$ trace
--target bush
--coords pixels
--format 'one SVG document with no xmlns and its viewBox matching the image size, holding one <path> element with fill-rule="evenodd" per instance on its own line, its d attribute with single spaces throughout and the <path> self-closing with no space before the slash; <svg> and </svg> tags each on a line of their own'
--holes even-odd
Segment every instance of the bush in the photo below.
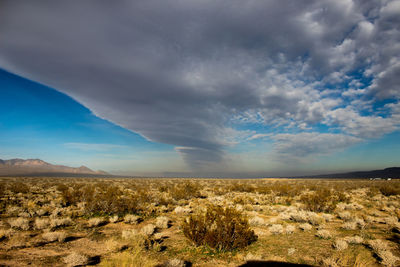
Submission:
<svg viewBox="0 0 400 267">
<path fill-rule="evenodd" d="M 64 262 L 69 266 L 76 266 L 87 265 L 90 261 L 89 257 L 85 255 L 74 252 L 72 252 L 72 253 L 65 257 L 64 258 Z"/>
<path fill-rule="evenodd" d="M 257 240 L 257 236 L 255 235 L 254 231 L 250 229 L 247 218 L 242 215 L 239 211 L 231 208 L 224 208 L 214 205 L 208 207 L 206 212 L 195 215 L 192 215 L 185 220 L 182 224 L 182 228 L 184 235 L 198 246 L 204 245 L 219 251 L 224 251 L 242 248 Z"/>
<path fill-rule="evenodd" d="M 391 183 L 393 184 L 386 184 L 379 187 L 379 191 L 385 196 L 398 195 L 400 195 L 400 188 L 397 184 Z"/>
<path fill-rule="evenodd" d="M 171 197 L 177 201 L 184 199 L 184 200 L 188 200 L 194 198 L 200 197 L 201 196 L 200 191 L 200 186 L 198 183 L 192 182 L 186 182 L 182 184 L 180 183 L 179 183 L 175 186 L 170 188 L 169 195 L 170 193 Z"/>
<path fill-rule="evenodd" d="M 83 187 L 68 187 L 60 184 L 57 188 L 60 192 L 65 206 L 76 205 L 81 202 L 85 202 L 85 213 L 88 215 L 116 215 L 114 214 L 122 215 L 128 213 L 139 213 L 139 207 L 140 196 L 128 194 L 116 186 L 111 185 L 107 185 L 103 183 L 99 183 L 96 185 L 87 185 Z"/>
<path fill-rule="evenodd" d="M 29 230 L 30 226 L 29 225 L 29 220 L 25 218 L 19 217 L 20 218 L 13 219 L 9 219 L 8 221 L 11 227 L 16 229 L 25 230 Z"/>
<path fill-rule="evenodd" d="M 330 212 L 334 211 L 336 207 L 339 202 L 347 202 L 349 199 L 342 193 L 337 191 L 333 192 L 333 191 L 329 189 L 324 188 L 316 191 L 312 193 L 305 194 L 301 196 L 300 200 L 304 205 L 304 209 L 315 212 Z"/>
</svg>

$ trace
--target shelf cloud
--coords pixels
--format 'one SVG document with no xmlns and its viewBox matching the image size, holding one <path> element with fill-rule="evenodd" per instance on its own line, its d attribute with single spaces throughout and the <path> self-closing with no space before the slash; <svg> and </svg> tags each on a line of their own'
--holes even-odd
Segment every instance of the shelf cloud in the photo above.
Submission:
<svg viewBox="0 0 400 267">
<path fill-rule="evenodd" d="M 293 158 L 316 150 L 323 154 L 346 148 L 367 139 L 375 138 L 398 129 L 399 121 L 398 101 L 400 97 L 400 1 L 359 1 L 341 0 L 319 1 L 249 1 L 229 0 L 205 1 L 159 0 L 137 1 L 62 1 L 42 0 L 38 1 L 2 0 L 0 4 L 0 67 L 6 70 L 50 86 L 70 96 L 87 107 L 98 116 L 139 134 L 151 141 L 173 145 L 191 169 L 203 169 L 212 164 L 225 161 L 228 148 L 239 142 L 259 141 L 266 137 L 276 142 L 274 152 L 278 157 Z"/>
</svg>

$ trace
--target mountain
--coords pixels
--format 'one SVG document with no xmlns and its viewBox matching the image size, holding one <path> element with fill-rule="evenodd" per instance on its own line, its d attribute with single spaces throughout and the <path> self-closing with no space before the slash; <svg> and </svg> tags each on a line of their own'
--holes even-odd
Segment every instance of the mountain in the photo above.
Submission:
<svg viewBox="0 0 400 267">
<path fill-rule="evenodd" d="M 400 177 L 400 167 L 389 167 L 391 168 L 386 168 L 382 170 L 362 171 L 343 173 L 329 174 L 309 176 L 307 177 L 314 178 L 386 178 L 395 178 L 399 179 Z"/>
<path fill-rule="evenodd" d="M 39 159 L 26 159 L 28 160 L 20 159 L 16 159 L 4 160 L 0 159 L 0 176 L 17 175 L 19 176 L 24 175 L 33 175 L 37 176 L 42 174 L 45 176 L 51 175 L 64 176 L 91 175 L 89 176 L 98 175 L 110 175 L 103 171 L 94 171 L 90 169 L 85 166 L 77 167 L 79 168 L 70 167 L 62 165 L 55 165 L 51 164 Z"/>
</svg>

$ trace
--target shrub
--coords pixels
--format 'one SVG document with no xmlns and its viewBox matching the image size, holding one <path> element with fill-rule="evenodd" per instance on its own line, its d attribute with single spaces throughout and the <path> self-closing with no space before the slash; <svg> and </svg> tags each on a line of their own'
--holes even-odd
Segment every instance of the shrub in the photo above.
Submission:
<svg viewBox="0 0 400 267">
<path fill-rule="evenodd" d="M 54 228 L 63 227 L 72 225 L 72 221 L 70 217 L 66 217 L 66 218 L 55 219 L 51 219 L 50 224 L 51 227 Z"/>
<path fill-rule="evenodd" d="M 29 192 L 29 187 L 25 184 L 21 182 L 14 182 L 9 185 L 8 189 L 15 194 L 21 193 L 25 194 Z"/>
<path fill-rule="evenodd" d="M 339 239 L 337 240 L 333 243 L 333 247 L 337 250 L 341 251 L 346 249 L 348 247 L 348 243 L 344 240 L 343 239 Z"/>
<path fill-rule="evenodd" d="M 119 187 L 103 183 L 99 183 L 95 185 L 87 185 L 83 187 L 69 187 L 61 185 L 58 188 L 63 199 L 64 205 L 68 206 L 71 205 L 76 205 L 81 202 L 85 202 L 84 210 L 86 214 L 108 215 L 113 214 L 124 214 L 130 212 L 137 213 L 139 210 L 139 202 L 140 200 L 138 196 L 133 194 L 128 194 L 120 189 Z"/>
<path fill-rule="evenodd" d="M 369 247 L 371 247 L 376 255 L 384 266 L 399 266 L 395 264 L 400 260 L 400 259 L 394 255 L 390 252 L 388 244 L 382 240 L 378 239 L 374 240 L 369 240 L 368 243 Z"/>
<path fill-rule="evenodd" d="M 64 257 L 64 262 L 69 266 L 76 266 L 87 265 L 89 262 L 89 257 L 85 255 L 74 252 L 68 255 L 69 256 Z"/>
<path fill-rule="evenodd" d="M 338 217 L 343 220 L 346 221 L 351 221 L 349 220 L 353 219 L 353 217 L 350 213 L 346 211 L 347 212 L 342 212 L 338 214 Z"/>
<path fill-rule="evenodd" d="M 311 225 L 307 223 L 302 223 L 304 224 L 300 224 L 299 227 L 301 229 L 304 231 L 309 231 L 313 228 L 312 227 Z"/>
<path fill-rule="evenodd" d="M 123 230 L 121 234 L 121 237 L 124 239 L 132 239 L 138 235 L 138 233 L 136 229 L 131 229 L 129 230 Z"/>
<path fill-rule="evenodd" d="M 321 238 L 324 239 L 328 239 L 332 237 L 332 234 L 327 230 L 318 230 L 316 234 L 316 236 Z"/>
<path fill-rule="evenodd" d="M 317 214 L 313 212 L 307 211 L 294 211 L 289 214 L 291 220 L 295 221 L 296 222 L 307 222 L 313 225 L 317 225 L 321 224 L 325 222 L 325 219 Z"/>
<path fill-rule="evenodd" d="M 35 221 L 35 228 L 38 229 L 45 229 L 49 227 L 50 225 L 50 220 L 47 218 L 42 218 L 44 219 L 37 218 Z"/>
<path fill-rule="evenodd" d="M 152 224 L 149 224 L 145 226 L 141 229 L 141 233 L 145 235 L 146 236 L 150 236 L 155 232 L 156 228 L 156 226 Z"/>
<path fill-rule="evenodd" d="M 333 212 L 339 202 L 345 202 L 349 199 L 342 193 L 337 191 L 333 192 L 332 190 L 326 188 L 322 188 L 314 192 L 302 195 L 299 200 L 304 204 L 304 209 L 315 212 Z"/>
<path fill-rule="evenodd" d="M 8 221 L 11 227 L 16 229 L 25 230 L 29 230 L 30 226 L 29 225 L 29 221 L 28 219 L 19 217 L 20 218 L 13 219 L 9 219 Z"/>
<path fill-rule="evenodd" d="M 176 259 L 172 259 L 165 262 L 162 266 L 165 267 L 185 267 L 186 265 L 186 263 L 182 260 L 178 259 L 174 258 Z"/>
<path fill-rule="evenodd" d="M 257 240 L 257 236 L 255 235 L 254 231 L 250 229 L 247 218 L 238 211 L 232 208 L 224 208 L 214 205 L 212 205 L 207 208 L 206 212 L 192 215 L 182 222 L 182 228 L 184 235 L 198 246 L 205 245 L 217 250 L 220 251 L 232 250 L 238 248 L 242 248 Z"/>
<path fill-rule="evenodd" d="M 255 216 L 249 220 L 250 225 L 253 226 L 261 226 L 265 225 L 265 223 L 264 219 L 258 216 Z"/>
<path fill-rule="evenodd" d="M 400 195 L 400 187 L 397 186 L 396 187 L 394 183 L 392 184 L 386 184 L 379 187 L 379 191 L 385 196 L 398 195 Z"/>
<path fill-rule="evenodd" d="M 126 214 L 128 215 L 125 215 L 124 220 L 125 223 L 132 224 L 138 224 L 140 220 L 140 217 L 135 215 L 130 214 Z"/>
<path fill-rule="evenodd" d="M 66 233 L 64 232 L 48 232 L 43 234 L 42 233 L 42 238 L 49 242 L 53 242 L 56 241 L 60 242 L 64 242 L 67 237 Z"/>
<path fill-rule="evenodd" d="M 346 237 L 345 240 L 350 244 L 360 244 L 365 240 L 361 237 L 359 236 L 354 236 L 350 237 Z"/>
<path fill-rule="evenodd" d="M 357 223 L 353 221 L 349 222 L 347 222 L 343 223 L 342 228 L 348 230 L 356 230 L 357 228 Z"/>
<path fill-rule="evenodd" d="M 161 217 L 157 217 L 156 222 L 156 226 L 161 229 L 164 229 L 169 228 L 171 221 L 168 217 L 164 216 L 159 216 Z"/>
<path fill-rule="evenodd" d="M 199 183 L 189 182 L 182 183 L 184 184 L 179 183 L 173 187 L 170 188 L 169 193 L 173 199 L 177 200 L 177 201 L 182 199 L 187 200 L 194 198 L 200 197 L 200 187 Z"/>
<path fill-rule="evenodd" d="M 280 224 L 273 224 L 273 225 L 269 227 L 269 231 L 273 234 L 279 234 L 283 233 L 283 226 Z"/>
<path fill-rule="evenodd" d="M 288 225 L 285 230 L 286 234 L 293 234 L 295 230 L 295 226 L 291 225 Z"/>
<path fill-rule="evenodd" d="M 92 218 L 88 220 L 88 226 L 90 227 L 94 227 L 101 226 L 107 223 L 107 220 L 105 218 L 97 217 L 96 218 Z"/>
<path fill-rule="evenodd" d="M 392 254 L 393 253 L 387 250 L 383 250 L 381 251 L 377 251 L 376 254 L 379 258 L 384 266 L 398 266 L 397 263 L 398 262 L 400 261 L 400 258 Z"/>
<path fill-rule="evenodd" d="M 183 207 L 179 206 L 177 206 L 174 210 L 175 213 L 178 214 L 184 214 L 182 213 L 186 214 L 191 212 L 190 208 Z"/>
<path fill-rule="evenodd" d="M 115 223 L 119 221 L 119 219 L 120 219 L 118 215 L 115 215 L 110 218 L 109 217 L 109 221 L 112 223 Z"/>
</svg>

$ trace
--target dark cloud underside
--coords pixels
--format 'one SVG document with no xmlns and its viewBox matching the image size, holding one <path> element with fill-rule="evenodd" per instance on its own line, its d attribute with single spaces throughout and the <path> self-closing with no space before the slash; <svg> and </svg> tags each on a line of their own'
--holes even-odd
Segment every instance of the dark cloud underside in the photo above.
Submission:
<svg viewBox="0 0 400 267">
<path fill-rule="evenodd" d="M 376 101 L 389 98 L 394 104 L 399 98 L 400 56 L 400 6 L 399 1 L 349 1 L 345 0 L 319 1 L 151 1 L 64 1 L 44 0 L 38 1 L 0 0 L 0 67 L 51 86 L 69 95 L 92 110 L 95 114 L 140 134 L 150 140 L 174 145 L 192 168 L 203 168 L 207 163 L 223 161 L 225 148 L 231 144 L 232 135 L 241 134 L 231 130 L 232 124 L 250 122 L 275 128 L 276 153 L 285 153 L 304 137 L 290 138 L 278 134 L 282 125 L 300 130 L 309 129 L 321 124 L 341 130 L 340 134 L 331 134 L 314 137 L 315 129 L 311 133 L 317 147 L 301 148 L 302 153 L 325 150 L 324 137 L 330 142 L 338 141 L 339 147 L 346 147 L 364 138 L 370 138 L 395 130 L 398 124 L 395 106 L 388 106 L 388 114 L 382 118 L 374 109 L 366 115 L 365 111 Z M 385 126 L 385 131 L 378 127 L 367 128 L 370 124 Z"/>
</svg>

